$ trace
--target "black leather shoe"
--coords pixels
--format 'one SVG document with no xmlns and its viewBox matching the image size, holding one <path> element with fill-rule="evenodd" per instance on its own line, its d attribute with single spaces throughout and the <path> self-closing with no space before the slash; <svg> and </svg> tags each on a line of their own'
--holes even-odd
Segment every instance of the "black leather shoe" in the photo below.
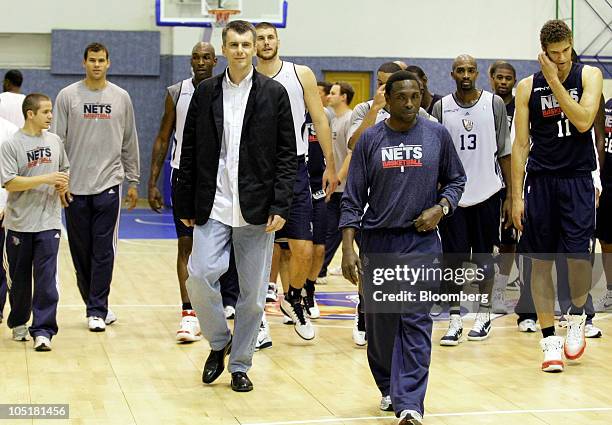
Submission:
<svg viewBox="0 0 612 425">
<path fill-rule="evenodd" d="M 223 349 L 217 351 L 211 350 L 211 351 L 205 363 L 202 378 L 203 383 L 209 384 L 215 381 L 222 373 L 225 367 L 224 360 L 226 356 L 230 353 L 231 349 L 232 339 L 231 339 Z"/>
<path fill-rule="evenodd" d="M 253 390 L 253 385 L 246 373 L 242 372 L 232 372 L 231 386 L 232 390 L 238 392 L 248 392 Z"/>
</svg>

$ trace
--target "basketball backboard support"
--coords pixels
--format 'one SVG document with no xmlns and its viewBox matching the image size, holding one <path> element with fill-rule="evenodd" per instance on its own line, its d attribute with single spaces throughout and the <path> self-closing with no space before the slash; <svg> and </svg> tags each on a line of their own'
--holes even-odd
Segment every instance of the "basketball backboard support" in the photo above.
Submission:
<svg viewBox="0 0 612 425">
<path fill-rule="evenodd" d="M 232 16 L 230 20 L 242 19 L 255 24 L 261 22 L 268 22 L 279 28 L 286 28 L 288 4 L 286 0 L 156 0 L 156 20 L 158 26 L 214 27 L 215 16 L 207 12 L 212 9 L 234 9 L 242 11 Z"/>
</svg>

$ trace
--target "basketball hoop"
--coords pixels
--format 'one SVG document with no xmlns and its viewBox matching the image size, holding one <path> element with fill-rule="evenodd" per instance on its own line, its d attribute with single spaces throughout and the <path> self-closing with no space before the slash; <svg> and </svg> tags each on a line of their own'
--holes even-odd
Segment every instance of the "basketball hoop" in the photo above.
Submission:
<svg viewBox="0 0 612 425">
<path fill-rule="evenodd" d="M 216 27 L 225 27 L 228 22 L 230 17 L 241 12 L 240 10 L 236 9 L 224 9 L 209 9 L 208 14 L 215 17 L 213 24 Z"/>
</svg>

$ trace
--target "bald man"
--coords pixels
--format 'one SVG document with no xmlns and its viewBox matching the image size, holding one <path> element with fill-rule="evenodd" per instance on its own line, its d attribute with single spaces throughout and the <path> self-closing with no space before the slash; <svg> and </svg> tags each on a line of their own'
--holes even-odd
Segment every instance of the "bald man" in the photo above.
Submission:
<svg viewBox="0 0 612 425">
<path fill-rule="evenodd" d="M 173 194 L 181 153 L 183 130 L 187 112 L 191 99 L 196 87 L 204 80 L 211 77 L 213 70 L 217 63 L 214 47 L 206 42 L 199 42 L 192 48 L 191 63 L 193 77 L 181 81 L 167 88 L 165 103 L 165 109 L 159 131 L 153 145 L 150 176 L 148 183 L 148 199 L 150 207 L 159 214 L 163 205 L 161 193 L 156 185 L 167 154 L 169 143 L 172 136 L 171 166 L 172 170 L 171 178 Z M 185 226 L 174 214 L 174 222 L 178 240 L 177 271 L 182 302 L 182 319 L 176 335 L 177 342 L 192 342 L 200 340 L 202 336 L 196 314 L 191 305 L 185 285 L 188 276 L 187 263 L 192 249 L 193 235 L 193 228 Z M 222 277 L 222 293 L 227 311 L 225 315 L 230 317 L 237 298 L 237 276 L 235 272 L 235 267 L 230 267 L 228 273 Z"/>
<path fill-rule="evenodd" d="M 468 55 L 460 55 L 454 60 L 451 75 L 456 84 L 456 92 L 444 97 L 434 105 L 432 114 L 449 130 L 467 176 L 467 184 L 454 214 L 441 222 L 440 229 L 444 254 L 452 267 L 461 267 L 464 261 L 476 263 L 480 270 L 482 278 L 478 279 L 479 289 L 479 306 L 475 321 L 467 339 L 471 341 L 480 341 L 489 337 L 491 329 L 490 309 L 494 272 L 493 255 L 500 243 L 499 229 L 501 205 L 500 190 L 505 186 L 510 187 L 510 159 L 511 147 L 505 102 L 498 96 L 475 87 L 478 71 L 476 60 Z M 450 300 L 450 321 L 448 330 L 439 343 L 444 346 L 456 346 L 461 341 L 463 330 L 459 301 Z M 446 282 L 450 294 L 459 294 L 460 287 L 453 282 Z M 511 216 L 511 200 L 508 196 L 503 203 L 507 218 Z"/>
</svg>

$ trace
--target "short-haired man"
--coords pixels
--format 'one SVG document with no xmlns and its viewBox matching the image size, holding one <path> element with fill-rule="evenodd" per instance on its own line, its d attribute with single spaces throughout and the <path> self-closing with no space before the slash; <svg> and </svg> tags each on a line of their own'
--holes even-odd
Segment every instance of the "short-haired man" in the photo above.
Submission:
<svg viewBox="0 0 612 425">
<path fill-rule="evenodd" d="M 148 185 L 148 200 L 151 208 L 158 213 L 163 206 L 161 193 L 157 187 L 157 184 L 168 150 L 172 138 L 172 146 L 170 164 L 172 169 L 170 177 L 172 192 L 174 192 L 179 165 L 182 143 L 184 124 L 191 99 L 196 87 L 204 80 L 212 76 L 212 72 L 217 62 L 214 48 L 209 42 L 198 42 L 192 49 L 190 64 L 194 75 L 167 88 L 164 111 L 159 131 L 153 145 L 150 175 Z M 191 305 L 185 283 L 188 276 L 187 271 L 187 263 L 192 250 L 193 236 L 193 228 L 184 225 L 176 215 L 173 207 L 173 215 L 175 228 L 178 240 L 177 261 L 177 273 L 182 304 L 182 312 L 180 326 L 176 333 L 176 341 L 181 342 L 192 342 L 202 339 L 200 327 L 196 314 Z M 226 290 L 226 285 L 222 285 L 222 291 L 225 296 L 237 296 L 234 292 Z M 232 282 L 232 287 L 236 286 L 237 293 L 237 282 Z M 234 299 L 230 309 L 236 303 Z M 234 276 L 235 272 L 228 275 Z"/>
<path fill-rule="evenodd" d="M 362 261 L 358 258 L 353 246 L 356 230 L 361 232 L 360 255 L 362 259 L 370 254 L 441 254 L 442 248 L 437 229 L 439 221 L 455 209 L 464 187 L 466 178 L 449 133 L 444 127 L 419 116 L 421 101 L 421 89 L 415 75 L 402 70 L 390 76 L 385 85 L 385 96 L 390 118 L 363 131 L 352 155 L 350 171 L 342 200 L 340 225 L 343 235 L 343 252 L 342 265 L 344 276 L 357 286 L 360 279 Z M 368 362 L 376 383 L 384 398 L 389 395 L 400 425 L 421 425 L 431 354 L 432 320 L 426 308 L 418 307 L 403 313 L 384 313 L 373 311 L 373 299 L 364 296 L 368 334 Z M 385 153 L 393 153 L 395 159 L 385 160 Z M 374 283 L 363 280 L 362 287 L 370 287 Z"/>
<path fill-rule="evenodd" d="M 603 188 L 597 212 L 597 224 L 596 235 L 599 240 L 602 250 L 604 269 L 607 287 L 606 294 L 599 302 L 598 308 L 604 311 L 612 311 L 612 222 L 610 219 L 612 212 L 612 98 L 605 103 L 605 119 L 604 117 L 605 133 L 604 164 L 601 171 Z"/>
<path fill-rule="evenodd" d="M 51 130 L 63 140 L 71 165 L 71 187 L 72 200 L 66 210 L 66 221 L 70 250 L 77 277 L 77 285 L 85 305 L 89 331 L 104 332 L 107 324 L 115 322 L 116 317 L 108 308 L 108 300 L 112 278 L 121 201 L 120 196 L 122 184 L 125 178 L 129 184 L 126 201 L 130 209 L 134 208 L 138 199 L 139 165 L 138 141 L 133 107 L 129 93 L 106 79 L 107 72 L 111 64 L 108 49 L 100 43 L 91 43 L 85 49 L 83 55 L 85 78 L 62 89 L 57 96 Z"/>
<path fill-rule="evenodd" d="M 28 333 L 34 338 L 34 350 L 39 351 L 51 351 L 51 338 L 58 332 L 56 317 L 58 300 L 57 261 L 60 240 L 61 218 L 61 206 L 67 202 L 69 178 L 68 172 L 69 166 L 63 143 L 56 135 L 46 131 L 49 127 L 52 116 L 52 102 L 46 95 L 34 93 L 27 96 L 23 103 L 24 127 L 1 146 L 0 164 L 2 185 L 9 193 L 4 221 L 6 231 L 5 264 L 9 278 L 9 297 L 11 309 L 7 322 L 15 340 L 24 341 L 28 339 L 27 323 L 33 312 L 33 321 Z M 34 278 L 34 297 L 32 297 L 32 278 Z"/>
<path fill-rule="evenodd" d="M 286 226 L 276 234 L 276 242 L 288 242 L 291 254 L 289 262 L 290 282 L 283 282 L 285 295 L 281 301 L 281 311 L 294 322 L 294 329 L 301 338 L 308 340 L 315 338 L 315 331 L 310 321 L 301 295 L 312 265 L 313 246 L 312 221 L 313 211 L 310 187 L 306 162 L 306 155 L 308 151 L 308 142 L 303 139 L 302 128 L 305 121 L 306 111 L 310 114 L 326 163 L 326 167 L 322 177 L 322 187 L 328 201 L 337 186 L 337 179 L 328 121 L 321 102 L 314 74 L 309 67 L 281 60 L 279 56 L 280 41 L 275 27 L 271 23 L 263 22 L 256 25 L 257 37 L 257 71 L 281 83 L 285 88 L 289 96 L 294 124 L 294 129 L 298 158 L 298 169 L 295 183 L 292 207 Z"/>
<path fill-rule="evenodd" d="M 232 373 L 231 389 L 240 392 L 252 391 L 253 385 L 246 373 L 252 365 L 252 358 L 265 304 L 275 231 L 282 229 L 289 214 L 297 164 L 293 119 L 287 92 L 281 84 L 260 74 L 252 66 L 256 35 L 254 27 L 246 21 L 238 20 L 229 23 L 222 31 L 223 53 L 229 63 L 226 71 L 201 83 L 194 92 L 185 123 L 180 164 L 174 198 L 177 215 L 185 225 L 194 226 L 192 253 L 189 260 L 187 287 L 190 299 L 200 320 L 204 337 L 210 342 L 211 352 L 206 361 L 202 377 L 204 383 L 210 384 L 219 377 L 225 368 L 225 356 L 231 352 L 228 370 Z M 233 337 L 225 319 L 219 286 L 219 277 L 228 270 L 231 246 L 234 251 L 240 289 L 240 296 L 237 303 Z"/>
<path fill-rule="evenodd" d="M 428 78 L 423 69 L 415 65 L 411 65 L 406 68 L 406 72 L 407 71 L 414 73 L 417 75 L 422 84 L 423 92 L 422 102 L 421 107 L 431 114 L 435 103 L 443 97 L 438 94 L 430 93 L 428 86 Z"/>
<path fill-rule="evenodd" d="M 495 277 L 492 295 L 492 309 L 493 313 L 502 314 L 507 314 L 507 309 L 505 303 L 505 292 L 509 276 L 514 260 L 514 254 L 516 251 L 517 237 L 516 230 L 513 226 L 511 216 L 509 216 L 502 211 L 501 223 L 500 242 L 499 251 L 501 255 L 499 265 L 499 269 Z M 500 97 L 504 102 L 506 109 L 511 138 L 513 133 L 512 124 L 514 116 L 515 102 L 513 91 L 516 81 L 516 72 L 514 67 L 510 63 L 503 61 L 496 61 L 490 66 L 489 73 L 493 93 Z M 502 203 L 506 198 L 508 193 L 505 186 L 500 193 Z"/>
<path fill-rule="evenodd" d="M 16 133 L 19 129 L 15 124 L 5 119 L 0 117 L 0 145 L 6 141 Z M 6 300 L 7 288 L 6 276 L 4 268 L 0 268 L 0 324 L 3 319 L 3 311 Z M 3 227 L 3 219 L 6 205 L 7 193 L 4 188 L 0 188 L 0 227 Z M 4 250 L 4 241 L 5 235 L 4 231 L 0 228 L 0 254 L 2 254 Z"/>
<path fill-rule="evenodd" d="M 441 224 L 440 230 L 445 254 L 451 254 L 450 262 L 457 266 L 466 261 L 471 261 L 483 269 L 484 278 L 478 282 L 480 302 L 473 326 L 467 336 L 470 341 L 480 341 L 489 337 L 491 330 L 491 298 L 494 279 L 494 253 L 499 244 L 499 230 L 501 202 L 499 193 L 505 183 L 510 185 L 510 159 L 511 145 L 505 105 L 501 98 L 487 91 L 476 89 L 478 70 L 476 59 L 468 55 L 460 55 L 454 60 L 450 74 L 456 84 L 456 91 L 446 96 L 434 105 L 432 114 L 449 130 L 468 179 L 456 212 Z M 450 304 L 450 317 L 448 330 L 439 343 L 445 346 L 456 346 L 461 342 L 463 330 L 459 301 L 453 300 Z M 456 293 L 460 287 L 454 282 L 446 282 L 449 292 Z M 504 210 L 509 211 L 511 205 L 508 198 L 504 204 Z"/>
<path fill-rule="evenodd" d="M 13 69 L 6 72 L 3 81 L 3 91 L 0 95 L 0 118 L 3 118 L 11 122 L 20 128 L 24 126 L 24 119 L 22 111 L 22 104 L 26 96 L 21 93 L 21 88 L 23 81 L 23 76 L 21 72 Z"/>
<path fill-rule="evenodd" d="M 542 371 L 556 372 L 564 370 L 563 356 L 572 360 L 582 357 L 586 345 L 584 332 L 586 319 L 584 308 L 591 286 L 591 265 L 589 259 L 595 227 L 595 210 L 596 194 L 591 173 L 596 167 L 596 155 L 591 131 L 600 103 L 603 81 L 599 68 L 573 63 L 571 59 L 573 36 L 568 26 L 562 20 L 550 20 L 541 28 L 540 37 L 542 52 L 538 55 L 541 71 L 522 80 L 516 88 L 515 139 L 512 152 L 512 214 L 515 227 L 522 232 L 518 248 L 532 259 L 531 286 L 533 298 L 543 337 L 540 344 L 544 354 Z M 551 276 L 552 263 L 557 252 L 567 255 L 570 292 L 573 304 L 568 315 L 567 339 L 555 335 L 554 318 L 554 289 Z"/>
</svg>

